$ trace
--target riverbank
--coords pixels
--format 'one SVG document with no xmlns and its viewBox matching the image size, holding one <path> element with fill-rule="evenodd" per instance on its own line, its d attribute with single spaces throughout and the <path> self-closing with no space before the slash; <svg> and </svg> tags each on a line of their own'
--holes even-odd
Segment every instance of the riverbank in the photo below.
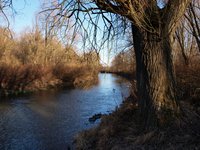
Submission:
<svg viewBox="0 0 200 150">
<path fill-rule="evenodd" d="M 50 66 L 34 65 L 30 65 L 10 66 L 5 64 L 0 66 L 0 95 L 1 97 L 13 95 L 17 95 L 29 93 L 38 91 L 43 90 L 47 90 L 53 88 L 62 87 L 69 88 L 74 87 L 87 88 L 98 82 L 98 71 L 94 71 L 92 67 L 86 66 L 74 66 L 62 65 Z"/>
<path fill-rule="evenodd" d="M 138 121 L 139 116 L 137 113 L 138 111 L 137 102 L 133 100 L 133 97 L 129 97 L 121 106 L 121 107 L 111 114 L 106 116 L 103 116 L 100 124 L 98 127 L 85 131 L 81 132 L 76 138 L 76 149 L 95 150 L 95 149 L 102 150 L 108 150 L 113 149 L 117 150 L 124 149 L 128 150 L 135 149 L 196 149 L 200 149 L 200 117 L 199 119 L 200 111 L 197 109 L 193 110 L 194 107 L 185 102 L 181 103 L 183 114 L 181 120 L 178 120 L 166 128 L 161 129 L 157 129 L 150 131 L 144 131 L 140 129 L 140 125 Z"/>
<path fill-rule="evenodd" d="M 200 91 L 198 86 L 200 85 L 200 78 L 199 74 L 195 74 L 195 69 L 187 68 L 177 68 L 178 94 L 178 98 L 180 101 L 181 113 L 181 117 L 177 120 L 173 122 L 168 126 L 164 128 L 158 128 L 153 130 L 147 131 L 142 130 L 139 121 L 140 117 L 138 113 L 138 98 L 133 94 L 122 103 L 120 107 L 110 114 L 102 117 L 100 125 L 96 127 L 80 133 L 75 137 L 76 149 L 95 150 L 95 149 L 102 150 L 108 150 L 112 149 L 117 150 L 124 149 L 128 150 L 135 149 L 182 149 L 186 150 L 191 149 L 200 149 Z"/>
<path fill-rule="evenodd" d="M 15 36 L 11 37 L 10 32 L 7 28 L 0 27 L 0 69 L 0 97 L 5 96 L 14 95 L 14 96 L 27 93 L 34 92 L 40 90 L 47 90 L 52 88 L 63 87 L 82 87 L 89 86 L 96 82 L 100 65 L 100 59 L 94 51 L 90 51 L 82 53 L 77 53 L 75 46 L 72 44 L 69 45 L 63 42 L 59 37 L 55 35 L 51 38 L 47 40 L 42 33 L 44 31 L 35 26 L 31 29 L 23 32 L 23 33 L 16 37 Z M 15 34 L 13 31 L 12 33 L 14 36 Z"/>
<path fill-rule="evenodd" d="M 0 105 L 0 149 L 17 149 L 24 150 L 29 149 L 40 150 L 53 149 L 65 150 L 69 147 L 72 148 L 73 137 L 80 131 L 99 125 L 99 119 L 95 122 L 89 122 L 89 118 L 95 114 L 100 114 L 98 113 L 107 114 L 115 110 L 116 107 L 122 102 L 123 98 L 129 96 L 129 86 L 130 84 L 120 77 L 110 74 L 98 74 L 99 83 L 86 90 L 81 88 L 62 88 L 39 92 L 34 93 L 27 96 L 20 96 L 9 98 L 1 98 Z M 119 83 L 120 79 L 122 83 Z"/>
</svg>

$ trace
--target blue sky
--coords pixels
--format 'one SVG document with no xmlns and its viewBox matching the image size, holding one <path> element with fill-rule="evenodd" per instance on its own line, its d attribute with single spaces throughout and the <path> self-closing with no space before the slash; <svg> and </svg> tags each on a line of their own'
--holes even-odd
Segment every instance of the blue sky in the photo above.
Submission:
<svg viewBox="0 0 200 150">
<path fill-rule="evenodd" d="M 37 0 L 28 1 L 22 0 L 16 0 L 12 2 L 17 13 L 14 17 L 15 18 L 11 18 L 10 23 L 11 23 L 11 27 L 14 31 L 14 32 L 18 33 L 22 32 L 25 28 L 30 27 L 32 27 L 34 22 L 35 22 L 35 16 L 38 11 L 40 7 L 40 2 Z"/>
<path fill-rule="evenodd" d="M 36 15 L 39 12 L 41 4 L 40 6 L 40 3 L 42 3 L 38 0 L 15 0 L 13 1 L 14 9 L 15 9 L 17 13 L 13 18 L 11 16 L 10 21 L 10 27 L 17 35 L 21 35 L 20 34 L 27 29 L 32 29 L 34 26 Z M 100 51 L 101 58 L 104 63 L 108 63 L 108 51 L 106 47 L 104 47 L 102 51 L 101 49 L 101 53 Z M 82 50 L 81 46 L 78 46 L 78 48 L 81 52 Z M 111 58 L 116 54 L 112 54 L 111 52 L 110 56 Z M 99 32 L 98 36 L 101 38 L 102 35 Z"/>
<path fill-rule="evenodd" d="M 34 26 L 36 15 L 39 12 L 40 8 L 40 3 L 42 3 L 38 0 L 14 0 L 13 3 L 15 9 L 17 13 L 15 16 L 10 18 L 10 26 L 13 31 L 18 35 L 20 35 L 23 31 L 27 29 L 27 28 L 30 29 Z M 102 50 L 101 53 L 101 57 L 104 62 L 107 62 L 108 58 L 108 50 Z M 163 4 L 162 3 L 161 4 L 162 0 L 158 0 L 159 5 L 162 9 Z M 114 51 L 114 54 L 109 55 L 112 57 L 115 56 L 115 53 Z M 96 35 L 99 36 L 101 38 L 102 35 L 100 34 Z M 103 49 L 107 49 L 105 46 Z M 109 61 L 108 63 L 110 63 Z"/>
</svg>

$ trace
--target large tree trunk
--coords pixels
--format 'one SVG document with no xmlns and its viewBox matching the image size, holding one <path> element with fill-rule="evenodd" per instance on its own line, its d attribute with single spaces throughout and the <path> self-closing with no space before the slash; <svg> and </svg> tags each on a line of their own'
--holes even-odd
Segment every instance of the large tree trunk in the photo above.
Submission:
<svg viewBox="0 0 200 150">
<path fill-rule="evenodd" d="M 179 112 L 179 108 L 178 104 L 176 100 L 176 92 L 174 74 L 171 55 L 172 48 L 170 42 L 170 36 L 165 35 L 161 32 L 159 36 L 153 33 L 140 29 L 133 25 L 132 24 L 134 46 L 136 55 L 137 88 L 139 95 L 139 102 L 140 112 L 143 124 L 145 128 L 152 128 L 165 125 L 171 121 Z"/>
</svg>

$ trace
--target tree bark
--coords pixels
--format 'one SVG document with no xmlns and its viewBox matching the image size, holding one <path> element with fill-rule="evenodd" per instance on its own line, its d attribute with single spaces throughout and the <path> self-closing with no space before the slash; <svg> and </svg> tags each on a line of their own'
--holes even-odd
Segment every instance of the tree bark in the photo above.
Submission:
<svg viewBox="0 0 200 150">
<path fill-rule="evenodd" d="M 173 118 L 176 117 L 179 112 L 179 106 L 176 100 L 176 89 L 171 53 L 172 49 L 170 39 L 170 35 L 164 35 L 164 33 L 159 33 L 160 35 L 146 31 L 136 27 L 136 26 L 132 25 L 134 46 L 135 50 L 136 58 L 136 70 L 137 84 L 137 88 L 139 95 L 139 105 L 141 117 L 142 119 L 143 127 L 147 129 L 165 125 L 168 125 Z"/>
</svg>

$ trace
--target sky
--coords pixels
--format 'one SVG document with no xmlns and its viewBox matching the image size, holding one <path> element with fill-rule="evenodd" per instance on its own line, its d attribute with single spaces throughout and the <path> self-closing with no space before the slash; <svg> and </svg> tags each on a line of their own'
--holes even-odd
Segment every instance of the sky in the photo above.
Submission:
<svg viewBox="0 0 200 150">
<path fill-rule="evenodd" d="M 16 0 L 12 2 L 17 13 L 15 16 L 10 19 L 11 29 L 15 31 L 14 32 L 18 34 L 28 27 L 32 27 L 35 21 L 35 16 L 36 14 L 39 10 L 40 6 L 40 2 L 37 0 L 28 1 L 22 0 Z"/>
<path fill-rule="evenodd" d="M 15 9 L 17 13 L 17 15 L 16 15 L 10 19 L 11 27 L 14 31 L 18 33 L 22 31 L 27 27 L 32 27 L 33 24 L 35 20 L 35 16 L 37 12 L 38 12 L 40 7 L 40 3 L 39 0 L 14 0 L 13 3 Z M 163 5 L 162 0 L 158 0 L 159 6 L 162 7 Z"/>
<path fill-rule="evenodd" d="M 14 30 L 15 35 L 19 36 L 24 32 L 22 31 L 26 31 L 26 29 L 32 29 L 32 27 L 34 27 L 36 16 L 37 13 L 39 12 L 41 5 L 39 0 L 14 0 L 13 3 L 14 8 L 16 12 L 16 13 L 12 18 L 12 15 L 11 14 L 9 18 L 10 24 L 10 28 L 13 32 Z M 101 59 L 103 62 L 103 64 L 109 64 L 111 63 L 111 59 L 110 61 L 109 58 L 113 58 L 115 54 L 111 54 L 109 53 L 108 55 L 108 49 L 106 48 L 102 48 L 104 49 L 100 51 L 100 55 Z M 77 51 L 81 51 L 82 48 L 81 47 L 77 48 L 80 49 Z M 103 35 L 97 35 L 100 37 Z M 109 57 L 107 56 L 109 55 Z"/>
<path fill-rule="evenodd" d="M 34 25 L 36 16 L 36 14 L 39 12 L 41 5 L 39 0 L 14 0 L 13 3 L 15 9 L 17 13 L 14 17 L 10 17 L 10 28 L 15 32 L 17 36 L 21 34 L 21 33 L 27 29 L 30 29 L 35 26 Z M 111 62 L 108 62 L 108 51 L 105 47 L 106 50 L 101 51 L 101 58 L 106 64 L 106 62 L 109 63 Z M 162 8 L 163 5 L 162 0 L 158 0 L 158 3 L 161 8 Z M 111 53 L 111 60 L 115 55 L 116 54 L 115 51 L 113 55 Z M 100 35 L 97 36 L 101 37 Z M 110 57 L 110 54 L 109 55 Z"/>
</svg>

